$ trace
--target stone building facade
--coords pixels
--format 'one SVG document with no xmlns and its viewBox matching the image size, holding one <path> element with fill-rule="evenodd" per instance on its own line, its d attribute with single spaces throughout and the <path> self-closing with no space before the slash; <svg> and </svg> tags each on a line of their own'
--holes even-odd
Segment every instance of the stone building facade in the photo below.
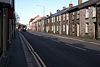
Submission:
<svg viewBox="0 0 100 67">
<path fill-rule="evenodd" d="M 98 0 L 89 0 L 85 2 L 82 1 L 84 0 L 78 0 L 78 5 L 74 6 L 72 5 L 74 4 L 70 3 L 68 8 L 64 8 L 61 10 L 57 10 L 57 12 L 53 14 L 51 12 L 50 15 L 47 16 L 44 21 L 44 31 L 48 33 L 63 35 L 70 36 L 75 36 L 80 37 L 91 38 L 95 39 L 100 38 L 100 1 Z"/>
<path fill-rule="evenodd" d="M 29 30 L 34 31 L 44 32 L 44 23 L 45 19 L 44 21 L 45 17 L 42 17 L 38 15 L 39 16 L 35 16 L 35 17 L 30 19 L 29 24 Z"/>
<path fill-rule="evenodd" d="M 88 2 L 83 3 L 79 6 L 80 10 L 80 37 L 92 38 L 96 38 L 96 27 L 97 29 L 96 22 L 97 24 L 96 19 L 96 9 L 95 5 L 96 7 L 96 2 L 90 1 L 86 1 Z M 92 4 L 92 2 L 93 2 L 93 3 Z"/>
<path fill-rule="evenodd" d="M 96 34 L 97 38 L 100 38 L 100 2 L 98 2 L 97 5 L 97 10 L 96 8 L 97 14 L 97 30 L 96 28 L 97 32 L 96 31 L 97 35 Z"/>
</svg>

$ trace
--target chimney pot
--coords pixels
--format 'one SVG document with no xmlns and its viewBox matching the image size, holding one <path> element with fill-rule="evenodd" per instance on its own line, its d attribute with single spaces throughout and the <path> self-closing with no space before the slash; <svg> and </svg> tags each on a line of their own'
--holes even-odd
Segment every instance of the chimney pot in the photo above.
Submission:
<svg viewBox="0 0 100 67">
<path fill-rule="evenodd" d="M 78 0 L 78 5 L 82 3 L 82 0 Z"/>
</svg>

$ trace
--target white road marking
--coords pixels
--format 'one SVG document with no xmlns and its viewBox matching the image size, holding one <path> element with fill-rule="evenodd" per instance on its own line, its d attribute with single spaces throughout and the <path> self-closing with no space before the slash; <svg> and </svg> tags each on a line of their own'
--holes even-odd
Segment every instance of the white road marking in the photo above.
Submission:
<svg viewBox="0 0 100 67">
<path fill-rule="evenodd" d="M 43 67 L 46 67 L 45 63 L 43 61 L 39 56 L 34 50 L 28 41 L 25 38 L 21 33 L 20 34 L 23 38 L 27 44 L 27 46 L 29 49 L 32 55 L 32 54 L 39 67 L 42 67 L 41 64 L 43 65 Z M 40 62 L 42 63 L 40 64 Z M 39 58 L 37 59 L 37 58 Z M 39 62 L 39 61 L 41 61 Z M 39 59 L 39 60 L 38 60 Z"/>
<path fill-rule="evenodd" d="M 72 45 L 68 45 L 66 44 L 67 46 L 73 47 L 73 48 L 79 49 L 79 50 L 86 51 L 88 49 L 80 48 L 80 47 L 77 47 Z M 61 37 L 61 36 L 53 35 L 53 36 L 60 37 L 60 38 L 64 38 L 65 39 L 65 37 Z M 57 40 L 54 39 L 50 39 L 52 40 L 58 42 Z M 34 34 L 33 32 L 32 34 L 34 34 L 34 35 L 40 35 L 40 34 Z M 52 35 L 52 34 L 51 34 Z M 47 36 L 48 37 L 48 36 Z M 69 38 L 68 38 L 69 39 Z"/>
<path fill-rule="evenodd" d="M 23 44 L 25 44 L 22 38 L 22 35 L 20 38 L 23 48 L 26 60 L 28 67 L 33 67 L 34 65 L 30 59 L 29 61 L 29 57 L 32 59 L 33 58 L 29 56 L 27 55 L 29 52 L 30 51 L 26 50 L 27 46 L 25 45 Z M 28 53 L 27 54 L 27 52 L 28 52 Z"/>
<path fill-rule="evenodd" d="M 50 34 L 42 33 L 47 36 L 48 35 L 49 35 L 62 38 L 67 39 L 76 40 L 82 42 L 84 42 L 92 44 L 99 45 L 100 47 L 100 43 L 90 42 L 82 40 L 72 38 L 60 36 L 58 35 Z M 35 33 L 29 32 L 33 34 Z M 38 35 L 40 35 L 39 33 Z M 36 35 L 37 35 L 37 34 L 36 33 Z"/>
<path fill-rule="evenodd" d="M 90 42 L 82 40 L 72 38 L 60 36 L 56 35 L 51 35 L 53 36 L 66 39 L 76 40 L 82 42 L 84 42 L 92 44 L 99 45 L 100 47 L 100 43 Z"/>
<path fill-rule="evenodd" d="M 66 44 L 68 46 L 78 49 L 85 51 L 87 50 L 87 49 L 75 46 Z M 56 42 L 60 42 L 59 41 L 52 39 L 50 39 Z"/>
<path fill-rule="evenodd" d="M 59 35 L 47 34 L 49 35 L 61 38 L 65 39 L 69 39 L 78 41 L 88 43 L 98 45 L 100 46 L 100 43 L 90 42 L 82 40 L 72 38 L 60 36 Z M 69 45 L 65 44 L 68 46 L 76 48 L 81 50 L 86 51 L 88 49 L 78 47 L 71 45 Z M 55 41 L 57 40 L 51 39 Z M 46 33 L 43 34 L 45 35 Z M 36 33 L 35 35 L 37 35 Z M 38 35 L 40 35 L 39 33 Z M 30 33 L 31 33 L 31 32 L 30 31 Z M 34 33 L 33 32 L 33 34 L 34 34 Z M 46 35 L 46 36 L 47 36 L 48 35 Z"/>
<path fill-rule="evenodd" d="M 68 45 L 66 44 L 68 46 L 78 49 L 84 51 L 88 50 L 87 49 L 78 47 L 72 45 Z"/>
</svg>

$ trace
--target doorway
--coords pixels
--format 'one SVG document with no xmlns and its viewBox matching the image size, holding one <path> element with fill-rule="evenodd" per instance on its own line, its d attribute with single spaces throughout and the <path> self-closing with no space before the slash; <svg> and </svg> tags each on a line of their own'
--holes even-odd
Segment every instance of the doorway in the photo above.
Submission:
<svg viewBox="0 0 100 67">
<path fill-rule="evenodd" d="M 80 29 L 79 24 L 77 24 L 77 36 L 79 36 L 79 33 Z"/>
<path fill-rule="evenodd" d="M 97 36 L 97 24 L 98 23 L 94 22 L 94 29 L 93 27 L 94 31 L 94 37 L 96 40 Z"/>
<path fill-rule="evenodd" d="M 69 27 L 67 23 L 66 26 L 66 35 L 68 35 Z"/>
</svg>

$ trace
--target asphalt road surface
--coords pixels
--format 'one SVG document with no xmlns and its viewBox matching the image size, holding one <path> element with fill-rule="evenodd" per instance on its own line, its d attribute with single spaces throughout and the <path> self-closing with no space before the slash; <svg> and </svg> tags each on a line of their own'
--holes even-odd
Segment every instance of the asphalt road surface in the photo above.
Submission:
<svg viewBox="0 0 100 67">
<path fill-rule="evenodd" d="M 38 55 L 39 55 L 47 67 L 100 67 L 100 46 L 90 43 L 86 42 L 76 41 L 78 40 L 66 39 L 62 38 L 49 35 L 50 34 L 37 33 L 33 32 L 35 33 L 22 32 L 22 33 L 29 42 Z"/>
</svg>

